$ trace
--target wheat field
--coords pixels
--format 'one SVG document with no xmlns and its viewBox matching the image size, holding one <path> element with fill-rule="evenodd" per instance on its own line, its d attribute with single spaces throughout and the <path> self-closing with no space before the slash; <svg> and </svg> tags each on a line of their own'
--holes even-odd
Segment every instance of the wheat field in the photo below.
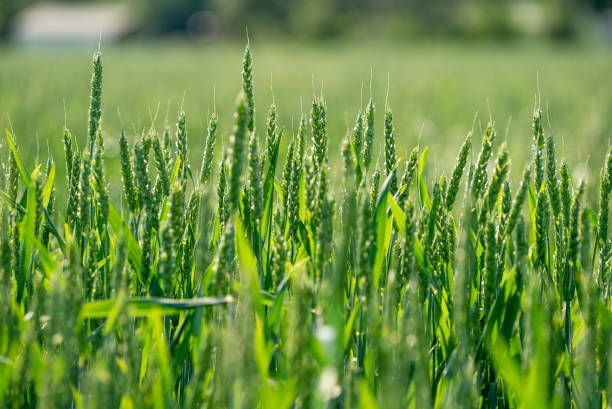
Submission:
<svg viewBox="0 0 612 409">
<path fill-rule="evenodd" d="M 219 83 L 205 121 L 187 114 L 188 96 L 163 121 L 155 116 L 157 101 L 150 100 L 150 117 L 123 128 L 106 104 L 107 71 L 113 72 L 100 50 L 94 54 L 89 79 L 71 77 L 89 84 L 88 116 L 78 120 L 70 101 L 55 124 L 45 124 L 46 111 L 28 125 L 18 116 L 8 125 L 2 146 L 0 196 L 0 406 L 10 408 L 406 408 L 609 408 L 612 392 L 610 281 L 609 195 L 612 188 L 612 145 L 601 143 L 606 127 L 600 123 L 581 144 L 581 152 L 557 138 L 547 114 L 556 115 L 534 85 L 518 122 L 531 124 L 528 135 L 514 138 L 514 128 L 488 114 L 465 115 L 460 138 L 449 131 L 443 140 L 424 133 L 403 138 L 413 102 L 399 103 L 398 89 L 354 90 L 355 100 L 343 106 L 326 85 L 308 88 L 284 108 L 283 81 L 273 82 L 274 99 L 262 97 L 254 79 L 257 63 L 248 44 L 232 83 Z M 20 135 L 37 126 L 51 134 L 59 122 L 63 130 L 34 155 L 31 141 Z M 456 118 L 444 118 L 449 106 L 440 106 L 440 120 L 447 131 Z M 179 95 L 161 78 L 159 93 Z M 201 137 L 192 135 L 191 122 L 200 122 Z M 49 84 L 50 102 L 62 84 Z M 453 163 L 446 163 L 447 150 L 453 151 Z"/>
</svg>

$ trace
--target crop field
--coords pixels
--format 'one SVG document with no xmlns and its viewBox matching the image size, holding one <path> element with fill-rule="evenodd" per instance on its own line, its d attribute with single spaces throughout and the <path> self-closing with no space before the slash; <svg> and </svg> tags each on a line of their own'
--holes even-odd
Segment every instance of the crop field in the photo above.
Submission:
<svg viewBox="0 0 612 409">
<path fill-rule="evenodd" d="M 600 49 L 508 48 L 506 54 L 484 45 L 459 51 L 450 46 L 408 48 L 365 45 L 353 49 L 270 47 L 241 49 L 227 44 L 196 49 L 168 46 L 162 61 L 144 47 L 122 47 L 85 57 L 66 52 L 10 51 L 0 60 L 0 110 L 4 112 L 0 188 L 0 408 L 612 408 L 612 330 L 609 211 L 612 176 L 611 116 L 612 82 L 607 76 L 612 58 Z"/>
<path fill-rule="evenodd" d="M 310 45 L 261 41 L 254 43 L 255 58 L 254 85 L 257 95 L 256 125 L 258 129 L 265 129 L 266 111 L 274 99 L 279 110 L 279 124 L 289 133 L 296 133 L 301 113 L 307 113 L 313 96 L 324 94 L 328 111 L 329 150 L 332 160 L 339 160 L 341 141 L 352 128 L 356 113 L 370 99 L 370 77 L 373 100 L 383 109 L 389 84 L 389 103 L 393 106 L 399 156 L 406 158 L 419 139 L 431 148 L 432 170 L 449 173 L 452 169 L 458 144 L 472 127 L 477 113 L 475 129 L 482 133 L 490 117 L 495 121 L 501 138 L 506 140 L 516 166 L 511 172 L 512 181 L 520 177 L 520 165 L 529 159 L 531 119 L 536 94 L 540 88 L 546 124 L 557 140 L 557 150 L 573 165 L 596 164 L 602 162 L 612 131 L 612 84 L 609 74 L 612 56 L 608 47 L 580 44 L 560 46 L 530 44 L 427 42 L 420 43 L 342 42 L 325 45 Z M 118 177 L 118 139 L 122 128 L 130 142 L 153 122 L 156 129 L 173 128 L 179 107 L 185 110 L 191 161 L 199 161 L 202 153 L 208 114 L 214 110 L 218 112 L 220 145 L 226 143 L 231 128 L 236 82 L 240 78 L 242 45 L 231 43 L 191 44 L 164 42 L 103 47 L 105 64 L 102 108 L 106 147 L 105 158 L 113 179 Z M 9 49 L 0 49 L 0 130 L 13 129 L 17 139 L 23 140 L 22 156 L 33 163 L 50 152 L 56 159 L 62 155 L 61 135 L 65 124 L 81 145 L 87 140 L 87 118 L 91 49 Z M 58 183 L 64 183 L 64 168 L 58 166 Z M 374 146 L 375 160 L 382 164 L 379 147 Z M 599 171 L 597 166 L 593 166 L 588 177 L 596 177 Z M 110 189 L 113 199 L 118 200 L 117 189 Z M 281 144 L 281 153 L 286 154 L 286 144 Z M 376 132 L 382 133 L 382 122 Z"/>
</svg>

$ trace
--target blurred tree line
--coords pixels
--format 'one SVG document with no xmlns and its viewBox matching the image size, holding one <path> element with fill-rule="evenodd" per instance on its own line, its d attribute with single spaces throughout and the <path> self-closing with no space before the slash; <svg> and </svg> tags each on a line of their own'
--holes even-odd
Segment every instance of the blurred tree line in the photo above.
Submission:
<svg viewBox="0 0 612 409">
<path fill-rule="evenodd" d="M 227 20 L 226 27 L 233 31 L 247 25 L 261 25 L 273 30 L 298 36 L 315 37 L 329 37 L 345 35 L 381 35 L 394 36 L 445 35 L 475 37 L 510 37 L 524 35 L 544 35 L 559 38 L 573 37 L 578 32 L 582 16 L 595 16 L 612 8 L 612 0 L 413 0 L 305 0 L 299 1 L 277 0 L 218 0 L 225 6 L 220 9 Z"/>
<path fill-rule="evenodd" d="M 557 38 L 570 38 L 578 33 L 582 16 L 594 17 L 612 9 L 612 0 L 383 0 L 131 0 L 130 4 L 140 35 L 244 35 L 244 26 L 251 27 L 253 31 L 309 38 L 326 38 L 344 36 L 387 36 L 396 37 L 419 36 L 451 36 L 509 38 L 524 35 L 550 36 Z M 0 0 L 0 36 L 8 33 L 12 19 L 20 9 L 38 0 Z M 123 0 L 62 0 L 67 1 L 87 1 L 114 2 Z"/>
</svg>

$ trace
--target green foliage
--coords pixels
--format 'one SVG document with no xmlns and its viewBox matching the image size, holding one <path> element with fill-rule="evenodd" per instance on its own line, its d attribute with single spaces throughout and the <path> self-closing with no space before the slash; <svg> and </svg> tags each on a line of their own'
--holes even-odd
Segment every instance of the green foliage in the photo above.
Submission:
<svg viewBox="0 0 612 409">
<path fill-rule="evenodd" d="M 543 145 L 543 126 L 536 110 L 535 188 L 529 163 L 513 193 L 509 150 L 502 143 L 491 176 L 489 165 L 496 138 L 492 125 L 486 129 L 479 157 L 471 164 L 469 134 L 461 147 L 452 175 L 427 183 L 436 166 L 427 165 L 428 147 L 412 149 L 400 180 L 397 176 L 399 134 L 387 109 L 384 130 L 384 169 L 372 166 L 374 103 L 370 102 L 365 114 L 342 143 L 343 164 L 328 159 L 327 107 L 321 98 L 315 98 L 311 112 L 312 141 L 307 143 L 305 119 L 288 142 L 282 169 L 278 161 L 283 132 L 272 119 L 266 134 L 266 154 L 260 153 L 257 133 L 249 128 L 249 97 L 243 88 L 239 94 L 229 146 L 224 149 L 216 184 L 211 179 L 217 128 L 217 114 L 210 117 L 199 179 L 192 180 L 187 161 L 186 113 L 180 112 L 175 137 L 166 132 L 159 139 L 154 127 L 137 137 L 132 149 L 124 132 L 118 135 L 122 182 L 109 175 L 99 111 L 92 109 L 96 132 L 92 151 L 79 152 L 69 131 L 62 135 L 69 189 L 64 206 L 55 202 L 56 165 L 50 157 L 31 171 L 21 157 L 15 137 L 7 131 L 7 149 L 3 152 L 0 215 L 0 400 L 5 407 L 202 407 L 323 408 L 484 407 L 603 408 L 610 400 L 610 311 L 608 212 L 612 155 L 603 164 L 598 202 L 591 199 L 585 183 L 574 180 L 565 161 L 557 172 L 553 139 Z M 121 189 L 126 200 L 119 211 L 110 200 Z M 343 185 L 337 186 L 336 174 L 344 164 Z M 213 188 L 217 194 L 217 208 L 209 201 Z M 174 141 L 178 154 L 167 153 Z"/>
</svg>

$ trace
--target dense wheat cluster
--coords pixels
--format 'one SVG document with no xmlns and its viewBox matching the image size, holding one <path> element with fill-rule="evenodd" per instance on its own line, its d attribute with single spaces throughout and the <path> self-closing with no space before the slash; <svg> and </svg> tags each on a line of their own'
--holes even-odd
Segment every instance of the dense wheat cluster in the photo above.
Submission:
<svg viewBox="0 0 612 409">
<path fill-rule="evenodd" d="M 87 143 L 80 148 L 68 128 L 63 133 L 67 190 L 56 196 L 56 163 L 51 157 L 34 168 L 20 160 L 18 138 L 7 131 L 2 166 L 0 220 L 0 407 L 13 408 L 406 408 L 610 408 L 612 404 L 610 277 L 609 198 L 612 187 L 612 149 L 600 171 L 598 202 L 588 203 L 584 182 L 573 177 L 569 167 L 555 158 L 555 140 L 546 134 L 540 107 L 533 114 L 533 160 L 523 165 L 521 182 L 512 188 L 508 179 L 511 159 L 491 122 L 480 138 L 470 132 L 463 143 L 457 140 L 458 158 L 453 172 L 436 180 L 424 179 L 428 147 L 416 146 L 406 159 L 398 156 L 391 107 L 380 110 L 371 99 L 356 116 L 355 124 L 341 145 L 342 161 L 330 162 L 327 110 L 324 97 L 315 97 L 293 133 L 280 127 L 277 105 L 256 109 L 251 51 L 247 45 L 239 94 L 226 147 L 220 145 L 219 122 L 229 119 L 210 114 L 201 165 L 190 164 L 185 112 L 179 111 L 175 129 L 149 129 L 134 137 L 122 132 L 119 139 L 122 181 L 106 179 L 102 114 L 102 58 L 97 52 L 93 59 Z M 122 202 L 111 204 L 109 190 L 123 189 Z M 255 114 L 267 114 L 266 129 L 256 129 Z M 381 143 L 381 166 L 372 152 Z"/>
</svg>

